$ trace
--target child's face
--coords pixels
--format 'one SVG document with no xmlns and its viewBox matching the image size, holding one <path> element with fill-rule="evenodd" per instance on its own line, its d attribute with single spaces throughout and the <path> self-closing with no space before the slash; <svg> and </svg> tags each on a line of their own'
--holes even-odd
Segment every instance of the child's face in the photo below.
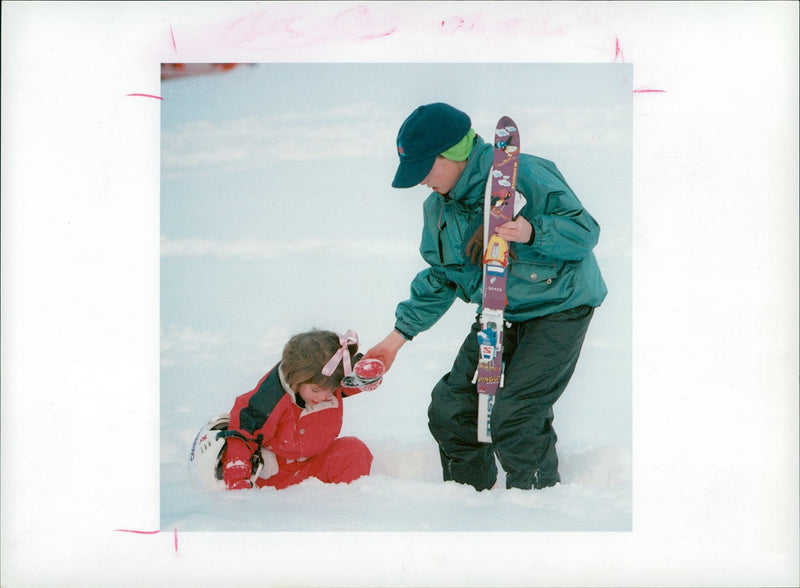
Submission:
<svg viewBox="0 0 800 588">
<path fill-rule="evenodd" d="M 310 383 L 301 383 L 298 388 L 298 392 L 300 396 L 307 404 L 314 405 L 330 400 L 333 396 L 335 390 L 322 388 L 316 384 Z"/>
<path fill-rule="evenodd" d="M 456 183 L 460 175 L 466 166 L 466 161 L 458 162 L 452 161 L 438 155 L 433 166 L 427 176 L 422 180 L 421 184 L 440 194 L 446 194 L 450 192 Z"/>
</svg>

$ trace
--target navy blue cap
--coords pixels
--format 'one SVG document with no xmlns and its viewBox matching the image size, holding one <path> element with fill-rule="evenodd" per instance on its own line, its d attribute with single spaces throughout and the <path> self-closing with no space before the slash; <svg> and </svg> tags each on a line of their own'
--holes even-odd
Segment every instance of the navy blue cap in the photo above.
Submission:
<svg viewBox="0 0 800 588">
<path fill-rule="evenodd" d="M 449 105 L 442 103 L 433 103 L 418 107 L 401 125 L 397 138 L 397 147 L 400 163 L 392 183 L 394 188 L 408 188 L 418 185 L 429 173 L 438 155 L 461 141 L 471 128 L 471 120 L 467 114 Z"/>
</svg>

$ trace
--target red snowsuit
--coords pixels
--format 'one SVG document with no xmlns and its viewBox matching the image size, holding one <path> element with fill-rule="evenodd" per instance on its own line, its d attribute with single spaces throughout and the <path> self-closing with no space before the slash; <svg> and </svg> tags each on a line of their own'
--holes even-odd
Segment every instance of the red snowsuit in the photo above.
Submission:
<svg viewBox="0 0 800 588">
<path fill-rule="evenodd" d="M 272 475 L 265 471 L 269 477 L 259 477 L 256 481 L 257 487 L 269 486 L 282 489 L 313 476 L 327 483 L 348 483 L 362 476 L 369 474 L 373 457 L 366 445 L 355 437 L 337 438 L 342 426 L 343 408 L 342 399 L 359 391 L 350 389 L 344 394 L 341 388 L 336 390 L 331 400 L 309 406 L 283 382 L 278 364 L 249 392 L 236 398 L 232 411 L 229 432 L 237 434 L 227 438 L 225 459 L 241 459 L 248 463 L 251 455 L 262 447 L 269 449 L 276 457 L 278 471 Z"/>
</svg>

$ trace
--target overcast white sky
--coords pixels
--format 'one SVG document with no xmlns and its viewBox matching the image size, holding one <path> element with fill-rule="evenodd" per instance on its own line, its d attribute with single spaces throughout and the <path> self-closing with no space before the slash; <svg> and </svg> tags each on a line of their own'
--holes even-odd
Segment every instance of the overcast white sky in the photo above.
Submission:
<svg viewBox="0 0 800 588">
<path fill-rule="evenodd" d="M 422 187 L 400 191 L 389 186 L 397 164 L 395 137 L 402 120 L 419 104 L 446 101 L 469 113 L 477 133 L 490 137 L 498 117 L 508 113 L 521 127 L 523 150 L 555 161 L 579 197 L 604 228 L 598 252 L 612 293 L 606 314 L 607 329 L 598 330 L 598 342 L 621 336 L 624 366 L 630 363 L 633 67 L 627 64 L 261 64 L 245 65 L 226 73 L 170 80 L 162 83 L 161 319 L 167 363 L 172 367 L 178 350 L 201 350 L 205 358 L 216 340 L 220 358 L 228 358 L 231 338 L 252 339 L 252 349 L 259 349 L 260 333 L 279 328 L 287 334 L 312 325 L 336 324 L 366 333 L 365 346 L 375 343 L 391 325 L 395 305 L 407 296 L 407 285 L 423 264 L 418 254 L 422 201 L 429 192 Z M 205 382 L 213 368 L 207 358 L 203 364 Z M 339 324 L 346 307 L 351 326 Z M 458 341 L 464 335 L 459 329 L 451 335 Z"/>
<path fill-rule="evenodd" d="M 574 166 L 566 173 L 569 180 L 585 185 L 596 208 L 612 198 L 597 189 L 597 169 L 585 169 L 584 149 L 630 148 L 632 140 L 632 99 L 633 67 L 627 64 L 548 65 L 544 64 L 300 64 L 253 64 L 225 74 L 168 81 L 163 85 L 162 142 L 165 218 L 174 208 L 190 208 L 215 195 L 219 202 L 241 201 L 262 206 L 267 198 L 293 197 L 307 213 L 368 203 L 378 215 L 394 204 L 402 193 L 389 188 L 396 161 L 394 138 L 403 119 L 418 105 L 435 101 L 448 102 L 468 112 L 479 135 L 491 133 L 499 113 L 512 112 L 520 127 L 529 131 L 523 137 L 528 151 Z M 192 224 L 164 224 L 164 229 L 173 239 L 185 236 L 183 232 L 230 235 L 229 222 L 201 209 Z M 630 156 L 623 161 L 609 157 L 603 176 L 618 172 L 630 179 Z M 236 224 L 239 237 L 263 230 Z"/>
</svg>

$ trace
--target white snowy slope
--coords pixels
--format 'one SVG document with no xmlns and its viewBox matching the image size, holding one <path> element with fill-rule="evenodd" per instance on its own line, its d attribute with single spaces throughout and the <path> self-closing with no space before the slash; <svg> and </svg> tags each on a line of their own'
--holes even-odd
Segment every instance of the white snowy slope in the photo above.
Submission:
<svg viewBox="0 0 800 588">
<path fill-rule="evenodd" d="M 223 74 L 168 81 L 163 84 L 161 206 L 160 527 L 165 530 L 194 531 L 481 531 L 629 531 L 632 525 L 631 458 L 632 436 L 631 76 L 629 67 L 525 67 L 518 98 L 495 110 L 490 86 L 479 91 L 468 81 L 494 72 L 494 66 L 287 66 L 263 64 Z M 610 293 L 593 318 L 573 381 L 554 409 L 562 483 L 555 488 L 528 492 L 506 490 L 502 473 L 494 490 L 477 493 L 470 487 L 442 482 L 437 447 L 426 427 L 431 388 L 448 371 L 474 317 L 475 307 L 457 301 L 443 319 L 403 348 L 380 389 L 346 400 L 343 434 L 361 438 L 375 454 L 372 475 L 346 486 L 325 486 L 313 480 L 281 491 L 203 492 L 193 487 L 186 466 L 190 446 L 199 428 L 211 417 L 229 411 L 236 396 L 248 392 L 279 359 L 282 347 L 292 334 L 311 328 L 358 331 L 363 351 L 380 341 L 393 327 L 395 306 L 407 297 L 410 280 L 425 266 L 418 252 L 425 189 L 394 190 L 389 186 L 397 164 L 394 140 L 398 125 L 416 104 L 441 100 L 452 102 L 471 113 L 476 133 L 491 135 L 500 113 L 512 116 L 521 129 L 523 150 L 554 160 L 603 229 L 596 254 Z M 309 87 L 327 87 L 324 100 L 305 91 Z M 443 92 L 415 88 L 449 88 Z"/>
<path fill-rule="evenodd" d="M 189 448 L 198 428 L 212 415 L 228 410 L 234 396 L 246 389 L 203 394 L 195 387 L 192 394 L 166 394 L 173 401 L 162 401 L 161 526 L 162 530 L 204 531 L 630 531 L 632 523 L 631 457 L 629 431 L 623 420 L 630 417 L 628 392 L 620 395 L 591 373 L 608 350 L 587 343 L 582 357 L 584 369 L 578 370 L 568 391 L 555 407 L 562 484 L 539 491 L 507 490 L 501 467 L 496 488 L 480 493 L 468 486 L 442 481 L 437 448 L 426 428 L 429 389 L 448 364 L 449 349 L 419 342 L 419 348 L 405 349 L 379 389 L 346 400 L 343 435 L 355 435 L 367 443 L 374 456 L 372 474 L 347 485 L 328 485 L 313 479 L 280 491 L 269 488 L 234 492 L 200 490 L 193 485 L 187 463 Z M 466 317 L 464 312 L 455 311 L 452 322 Z M 616 417 L 602 411 L 621 409 Z M 615 418 L 624 422 L 615 427 Z"/>
<path fill-rule="evenodd" d="M 193 488 L 184 467 L 176 462 L 162 465 L 162 485 L 165 492 L 183 497 L 170 505 L 162 501 L 162 528 L 185 531 L 562 531 L 629 531 L 631 527 L 630 455 L 622 448 L 600 448 L 563 455 L 562 485 L 539 491 L 496 489 L 479 493 L 468 486 L 437 481 L 438 463 L 430 447 L 408 447 L 392 450 L 392 440 L 384 440 L 382 444 L 371 444 L 377 452 L 372 475 L 349 484 L 327 485 L 313 478 L 281 492 L 270 488 L 237 492 L 208 492 Z"/>
</svg>

